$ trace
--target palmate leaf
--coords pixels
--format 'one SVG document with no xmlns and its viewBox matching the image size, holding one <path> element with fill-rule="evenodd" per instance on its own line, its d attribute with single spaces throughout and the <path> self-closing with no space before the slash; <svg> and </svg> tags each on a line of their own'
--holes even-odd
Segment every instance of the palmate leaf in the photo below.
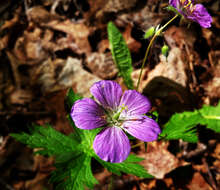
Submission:
<svg viewBox="0 0 220 190">
<path fill-rule="evenodd" d="M 130 52 L 122 35 L 115 25 L 111 22 L 110 23 L 109 21 L 107 31 L 108 29 L 108 37 L 110 45 L 111 52 L 115 63 L 116 64 L 119 71 L 119 73 L 123 78 L 124 82 L 129 89 L 133 89 L 133 82 L 131 78 L 131 74 L 133 69 L 132 66 L 132 61 L 131 57 Z"/>
<path fill-rule="evenodd" d="M 220 132 L 220 101 L 216 107 L 210 106 L 204 106 L 200 109 L 192 112 L 186 112 L 175 114 L 174 114 L 166 124 L 161 134 L 160 133 L 160 137 L 166 139 L 166 140 L 181 139 L 188 142 L 196 142 L 198 141 L 197 132 L 196 126 L 199 124 L 204 125 L 208 128 L 213 130 L 216 132 Z"/>
<path fill-rule="evenodd" d="M 58 168 L 56 170 L 52 172 L 52 176 L 50 180 L 52 182 L 61 182 L 54 188 L 57 190 L 75 190 L 75 189 L 79 190 L 83 190 L 86 188 L 84 187 L 93 188 L 95 183 L 96 185 L 98 182 L 95 178 L 92 173 L 91 166 L 91 156 L 88 155 L 84 153 L 82 153 L 75 157 L 74 157 L 66 162 L 62 163 L 56 163 L 56 165 L 54 165 Z"/>
<path fill-rule="evenodd" d="M 37 153 L 44 155 L 55 156 L 55 165 L 56 169 L 52 172 L 50 182 L 55 183 L 55 190 L 84 190 L 86 187 L 92 189 L 98 182 L 94 177 L 92 173 L 91 166 L 91 160 L 93 157 L 96 159 L 105 167 L 110 171 L 120 176 L 121 172 L 132 174 L 141 177 L 150 178 L 152 176 L 146 172 L 142 166 L 137 163 L 143 159 L 135 156 L 131 154 L 124 163 L 119 163 L 115 164 L 103 161 L 96 155 L 93 149 L 93 141 L 96 135 L 101 129 L 87 130 L 83 130 L 76 127 L 70 116 L 68 116 L 69 120 L 75 131 L 75 132 L 67 136 L 57 131 L 48 125 L 44 126 L 39 126 L 35 125 L 30 131 L 30 133 L 12 134 L 10 135 L 19 141 L 33 148 L 38 148 Z M 76 95 L 71 89 L 67 94 L 68 107 L 71 107 L 75 101 L 82 97 Z"/>
<path fill-rule="evenodd" d="M 30 134 L 26 133 L 16 134 L 11 134 L 14 138 L 23 143 L 24 143 L 33 148 L 37 148 L 41 149 L 36 152 L 43 155 L 55 156 L 56 160 L 55 167 L 56 165 L 56 170 L 53 171 L 50 181 L 58 184 L 55 189 L 60 190 L 73 190 L 77 189 L 80 190 L 84 190 L 86 186 L 89 188 L 93 188 L 94 184 L 97 184 L 98 182 L 94 177 L 91 170 L 91 155 L 93 154 L 93 150 L 88 142 L 90 142 L 90 136 L 84 136 L 84 140 L 80 142 L 74 138 L 69 137 L 71 136 L 66 136 L 57 131 L 50 126 L 35 126 L 34 127 Z"/>
<path fill-rule="evenodd" d="M 181 139 L 185 141 L 194 143 L 198 141 L 196 126 L 198 124 L 198 120 L 200 120 L 200 115 L 196 112 L 184 112 L 182 113 L 174 114 L 166 124 L 160 135 L 160 137 L 164 138 L 167 140 Z"/>
<path fill-rule="evenodd" d="M 148 178 L 153 178 L 153 176 L 148 173 L 147 172 L 144 168 L 144 167 L 137 163 L 143 160 L 143 158 L 140 158 L 134 155 L 130 154 L 126 160 L 124 162 L 120 163 L 114 163 L 106 162 L 102 160 L 97 156 L 95 154 L 95 159 L 99 162 L 107 169 L 111 172 L 118 175 L 121 175 L 122 171 L 124 173 L 132 174 L 139 177 Z"/>
<path fill-rule="evenodd" d="M 11 134 L 9 134 L 17 140 L 27 145 L 32 148 L 36 148 L 40 149 L 35 153 L 38 153 L 44 155 L 50 155 L 48 156 L 54 155 L 56 156 L 61 155 L 68 152 L 73 152 L 77 151 L 79 142 L 75 139 L 69 138 L 71 137 L 66 136 L 52 128 L 52 127 L 48 125 L 43 126 L 34 125 L 30 130 L 30 134 L 28 133 L 15 134 L 15 133 Z"/>
</svg>

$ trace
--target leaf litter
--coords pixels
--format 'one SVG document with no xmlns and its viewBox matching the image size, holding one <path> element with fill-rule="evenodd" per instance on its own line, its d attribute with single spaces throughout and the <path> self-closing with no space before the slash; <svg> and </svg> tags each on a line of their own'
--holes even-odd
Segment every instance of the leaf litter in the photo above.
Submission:
<svg viewBox="0 0 220 190">
<path fill-rule="evenodd" d="M 3 190 L 8 187 L 15 189 L 41 189 L 46 188 L 53 189 L 52 185 L 48 185 L 49 174 L 52 169 L 53 160 L 33 155 L 32 151 L 22 145 L 16 143 L 7 135 L 12 132 L 20 132 L 26 130 L 30 123 L 44 124 L 50 122 L 59 130 L 67 134 L 71 131 L 68 122 L 64 122 L 66 117 L 66 111 L 63 104 L 66 88 L 71 87 L 82 96 L 89 96 L 89 89 L 93 83 L 101 79 L 112 79 L 121 80 L 110 56 L 106 30 L 107 22 L 113 19 L 120 28 L 130 49 L 134 67 L 133 76 L 134 82 L 140 70 L 140 62 L 144 56 L 144 51 L 149 41 L 142 39 L 143 31 L 164 21 L 169 16 L 163 10 L 163 4 L 159 1 L 143 3 L 139 5 L 137 1 L 118 1 L 112 0 L 98 1 L 94 5 L 93 1 L 84 1 L 80 2 L 67 0 L 52 1 L 48 0 L 43 2 L 28 1 L 30 5 L 24 6 L 18 2 L 13 5 L 6 4 L 0 12 L 5 17 L 1 17 L 0 42 L 0 46 L 2 62 L 0 66 L 0 104 L 1 108 L 0 117 L 2 122 L 1 139 L 0 167 L 4 172 L 0 176 L 0 186 Z M 213 29 L 199 29 L 196 25 L 192 25 L 190 29 L 183 27 L 170 26 L 164 34 L 164 38 L 170 49 L 167 60 L 163 55 L 159 55 L 158 51 L 163 44 L 158 40 L 151 51 L 151 55 L 145 68 L 141 88 L 145 94 L 151 93 L 154 110 L 159 109 L 163 120 L 167 120 L 171 113 L 200 108 L 203 103 L 216 105 L 219 98 L 219 51 L 218 46 L 219 38 L 219 17 L 216 13 L 214 2 L 209 8 L 213 13 Z M 208 130 L 202 128 L 200 140 L 210 149 L 206 151 L 196 151 L 198 148 L 186 142 L 183 146 L 180 142 L 173 141 L 163 144 L 149 144 L 147 153 L 142 149 L 133 149 L 145 158 L 143 165 L 159 179 L 145 180 L 127 175 L 115 177 L 113 187 L 123 189 L 129 188 L 152 189 L 173 189 L 177 188 L 202 189 L 216 189 L 220 183 L 219 170 L 219 146 L 218 137 Z M 101 176 L 100 183 L 106 188 L 110 182 L 110 174 L 101 170 L 99 165 L 95 164 L 97 175 Z M 167 91 L 161 91 L 161 83 L 157 81 L 152 86 L 152 82 L 156 77 L 166 77 L 165 86 L 170 86 Z M 189 175 L 184 184 L 179 181 L 182 171 Z M 177 109 L 174 104 L 170 106 L 174 98 L 182 109 Z M 158 157 L 156 167 L 152 167 L 152 163 L 155 159 L 155 154 Z M 193 152 L 192 156 L 186 159 L 183 155 Z M 97 189 L 103 189 L 101 186 L 97 185 Z M 16 155 L 17 151 L 18 146 L 20 153 Z M 203 133 L 209 134 L 204 137 Z M 13 163 L 17 163 L 16 167 Z"/>
</svg>

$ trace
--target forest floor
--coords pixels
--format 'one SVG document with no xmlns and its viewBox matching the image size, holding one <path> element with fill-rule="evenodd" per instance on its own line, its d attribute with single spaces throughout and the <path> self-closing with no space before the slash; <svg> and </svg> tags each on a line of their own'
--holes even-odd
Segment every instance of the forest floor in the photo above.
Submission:
<svg viewBox="0 0 220 190">
<path fill-rule="evenodd" d="M 144 31 L 153 26 L 164 24 L 175 15 L 164 8 L 168 5 L 168 1 L 150 0 L 80 0 L 19 0 L 15 1 L 10 0 L 1 2 L 0 13 L 0 121 L 0 190 L 34 190 L 53 189 L 53 184 L 49 184 L 50 172 L 54 170 L 54 159 L 33 154 L 33 150 L 14 140 L 9 134 L 26 131 L 34 123 L 41 125 L 49 123 L 62 133 L 69 134 L 73 131 L 66 117 L 67 113 L 64 103 L 67 89 L 71 87 L 76 92 L 86 97 L 90 96 L 89 89 L 94 82 L 105 79 L 115 80 L 123 86 L 121 77 L 117 75 L 118 71 L 112 59 L 107 36 L 107 23 L 112 20 L 122 33 L 131 52 L 134 70 L 132 74 L 135 85 L 149 40 L 144 38 Z M 207 29 L 201 28 L 196 22 L 188 26 L 187 22 L 177 19 L 167 27 L 162 36 L 158 37 L 151 50 L 149 58 L 144 70 L 139 90 L 151 100 L 153 109 L 158 111 L 161 123 L 166 122 L 173 113 L 201 108 L 202 104 L 215 105 L 219 102 L 220 94 L 220 2 L 216 0 L 202 1 L 213 18 L 212 28 Z M 151 190 L 162 190 L 171 189 L 186 190 L 217 190 L 220 185 L 220 135 L 199 126 L 199 142 L 195 144 L 187 143 L 182 141 L 156 142 L 148 143 L 147 151 L 141 146 L 133 150 L 138 155 L 146 159 L 141 163 L 156 179 L 141 179 L 132 175 L 112 176 L 111 173 L 94 163 L 93 171 L 99 182 L 95 189 L 109 189 L 111 184 L 112 189 Z M 169 53 L 166 57 L 161 54 L 161 47 L 165 44 L 169 45 Z"/>
</svg>

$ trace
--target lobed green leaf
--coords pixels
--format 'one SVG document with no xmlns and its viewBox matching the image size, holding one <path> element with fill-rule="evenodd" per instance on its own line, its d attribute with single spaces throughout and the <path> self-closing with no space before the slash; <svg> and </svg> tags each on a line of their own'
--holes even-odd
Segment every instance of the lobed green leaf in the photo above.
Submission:
<svg viewBox="0 0 220 190">
<path fill-rule="evenodd" d="M 117 175 L 121 175 L 122 171 L 124 173 L 132 174 L 139 177 L 148 178 L 153 178 L 153 176 L 148 173 L 147 172 L 144 168 L 144 167 L 137 163 L 143 160 L 143 158 L 140 158 L 134 155 L 130 154 L 126 160 L 124 162 L 120 163 L 114 163 L 106 162 L 102 160 L 97 156 L 96 155 L 94 156 L 96 160 L 111 172 L 117 174 Z"/>
<path fill-rule="evenodd" d="M 214 130 L 214 131 L 219 133 L 220 131 L 220 101 L 216 107 L 210 106 L 206 106 L 208 105 L 203 106 L 203 108 L 199 110 L 199 112 L 201 115 L 203 119 L 202 120 L 200 123 L 207 126 L 207 128 Z"/>
<path fill-rule="evenodd" d="M 199 118 L 200 120 L 200 116 L 198 113 L 194 112 L 184 112 L 182 113 L 174 114 L 166 124 L 160 135 L 160 137 L 162 137 L 166 139 L 167 140 L 181 139 L 185 141 L 194 143 L 198 141 L 196 126 L 198 123 Z"/>
<path fill-rule="evenodd" d="M 216 107 L 210 106 L 204 106 L 200 109 L 192 112 L 186 112 L 174 114 L 166 124 L 161 134 L 160 135 L 161 138 L 165 138 L 166 140 L 181 139 L 188 142 L 192 142 L 193 143 L 198 141 L 197 132 L 197 128 L 195 127 L 199 124 L 204 125 L 208 128 L 213 130 L 216 132 L 220 132 L 220 101 L 219 103 Z"/>
</svg>

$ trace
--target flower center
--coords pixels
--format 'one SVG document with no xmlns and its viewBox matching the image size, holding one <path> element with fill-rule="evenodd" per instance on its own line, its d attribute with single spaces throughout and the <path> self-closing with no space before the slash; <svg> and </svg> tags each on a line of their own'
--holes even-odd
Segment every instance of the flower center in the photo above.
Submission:
<svg viewBox="0 0 220 190">
<path fill-rule="evenodd" d="M 122 106 L 116 111 L 107 112 L 107 120 L 108 124 L 113 125 L 118 127 L 122 127 L 121 126 L 123 123 L 123 119 L 120 118 L 121 113 L 125 110 L 128 109 L 126 105 L 125 107 L 124 105 Z"/>
</svg>

